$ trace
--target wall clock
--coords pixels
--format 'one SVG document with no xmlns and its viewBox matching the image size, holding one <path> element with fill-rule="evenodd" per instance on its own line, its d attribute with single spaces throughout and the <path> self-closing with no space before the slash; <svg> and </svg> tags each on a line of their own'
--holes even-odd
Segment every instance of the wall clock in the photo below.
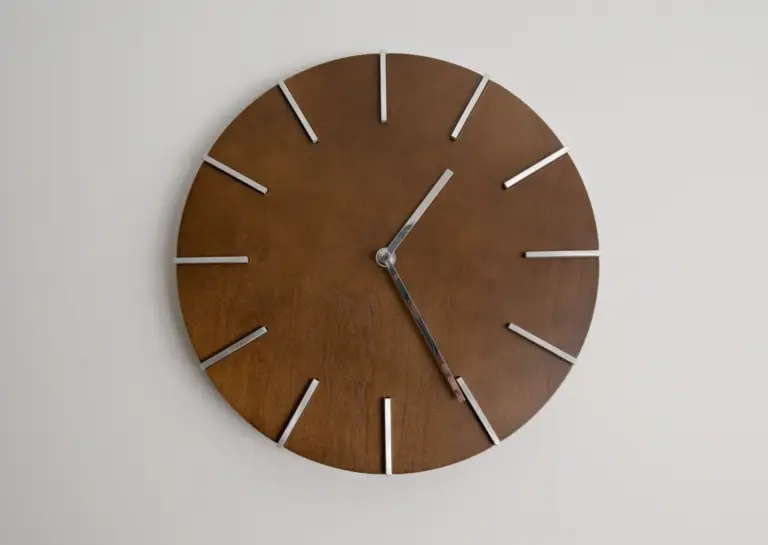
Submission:
<svg viewBox="0 0 768 545">
<path fill-rule="evenodd" d="M 419 56 L 381 53 L 334 60 L 295 75 L 259 97 L 230 124 L 204 159 L 189 192 L 180 226 L 176 262 L 180 306 L 194 348 L 211 380 L 238 414 L 280 446 L 329 466 L 366 473 L 412 473 L 456 463 L 493 446 L 522 426 L 549 400 L 575 362 L 591 322 L 598 286 L 597 231 L 589 198 L 568 150 L 530 107 L 487 77 L 443 61 Z"/>
</svg>

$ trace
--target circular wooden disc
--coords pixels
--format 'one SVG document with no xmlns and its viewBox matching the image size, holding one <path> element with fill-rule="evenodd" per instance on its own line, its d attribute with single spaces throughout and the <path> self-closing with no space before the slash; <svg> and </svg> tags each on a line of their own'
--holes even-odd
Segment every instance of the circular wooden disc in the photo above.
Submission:
<svg viewBox="0 0 768 545">
<path fill-rule="evenodd" d="M 446 169 L 456 173 L 398 249 L 396 266 L 453 372 L 464 379 L 499 437 L 503 439 L 527 422 L 551 398 L 572 365 L 505 328 L 510 321 L 574 356 L 580 352 L 594 309 L 598 280 L 598 259 L 524 259 L 524 250 L 597 249 L 596 227 L 587 192 L 568 154 L 505 192 L 502 183 L 563 146 L 533 110 L 497 84 L 489 82 L 456 142 L 449 137 L 481 78 L 476 73 L 440 60 L 408 55 L 387 55 L 388 123 L 379 122 L 379 55 L 364 55 L 328 62 L 285 81 L 320 141 L 313 145 L 278 86 L 258 98 L 234 120 L 211 149 L 210 156 L 270 189 L 265 196 L 207 164 L 202 164 L 187 199 L 178 240 L 178 256 L 249 256 L 248 265 L 179 265 L 178 288 L 182 311 L 195 351 L 203 361 L 263 325 L 269 332 L 207 369 L 211 379 L 235 410 L 263 434 L 277 441 L 312 378 L 320 383 L 289 438 L 285 448 L 320 463 L 357 472 L 382 473 L 384 466 L 382 398 L 391 397 L 393 472 L 418 472 L 461 461 L 493 445 L 469 405 L 454 398 L 387 272 L 373 261 L 376 250 L 386 246 Z"/>
</svg>

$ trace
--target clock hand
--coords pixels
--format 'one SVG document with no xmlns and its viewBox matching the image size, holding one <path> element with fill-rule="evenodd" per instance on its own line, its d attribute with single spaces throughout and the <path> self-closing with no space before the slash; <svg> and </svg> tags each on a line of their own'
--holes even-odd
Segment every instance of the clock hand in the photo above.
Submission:
<svg viewBox="0 0 768 545">
<path fill-rule="evenodd" d="M 395 236 L 386 249 L 388 253 L 393 255 L 406 236 L 432 203 L 454 174 L 450 169 L 446 169 L 445 171 L 405 223 L 400 230 Z"/>
<path fill-rule="evenodd" d="M 386 267 L 398 291 L 410 313 L 417 325 L 429 349 L 454 396 L 461 402 L 465 401 L 465 398 L 445 359 L 428 329 L 421 315 L 409 294 L 401 278 L 394 265 L 394 256 L 390 255 L 386 262 Z"/>
</svg>

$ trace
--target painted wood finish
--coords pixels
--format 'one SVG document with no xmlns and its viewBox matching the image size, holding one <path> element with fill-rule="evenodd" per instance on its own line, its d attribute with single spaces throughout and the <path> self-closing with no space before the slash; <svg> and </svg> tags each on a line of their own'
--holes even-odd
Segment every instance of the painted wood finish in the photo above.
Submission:
<svg viewBox="0 0 768 545">
<path fill-rule="evenodd" d="M 599 248 L 589 196 L 569 154 L 505 191 L 501 184 L 564 146 L 528 106 L 493 81 L 488 83 L 456 141 L 449 136 L 483 76 L 440 60 L 408 55 L 387 54 L 387 124 L 381 124 L 379 54 L 340 59 L 312 68 L 285 81 L 320 141 L 313 145 L 277 85 L 256 100 L 231 123 L 212 148 L 211 156 L 271 189 L 263 196 L 205 163 L 200 167 L 185 205 L 178 241 L 178 256 L 248 255 L 248 265 L 176 268 L 181 308 L 194 349 L 202 361 L 263 324 L 270 332 L 206 371 L 224 397 L 255 428 L 277 441 L 312 377 L 321 382 L 284 447 L 308 458 L 341 469 L 380 474 L 384 465 L 382 398 L 392 398 L 392 460 L 396 473 L 423 471 L 461 461 L 493 445 L 468 404 L 455 401 L 386 271 L 374 262 L 375 250 L 385 247 L 446 168 L 456 174 L 397 250 L 397 268 L 455 375 L 463 377 L 501 440 L 527 422 L 549 400 L 572 366 L 505 328 L 511 321 L 570 354 L 578 355 L 590 325 L 598 284 L 599 259 L 524 259 L 526 249 Z"/>
</svg>

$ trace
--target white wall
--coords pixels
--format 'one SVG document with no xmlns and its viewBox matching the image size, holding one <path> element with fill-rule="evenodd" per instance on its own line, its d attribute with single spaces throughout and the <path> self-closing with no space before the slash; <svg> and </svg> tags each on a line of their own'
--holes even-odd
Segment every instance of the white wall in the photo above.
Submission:
<svg viewBox="0 0 768 545">
<path fill-rule="evenodd" d="M 4 0 L 0 5 L 0 244 L 0 541 L 3 545 L 224 544 L 284 543 L 391 544 L 765 544 L 768 540 L 768 394 L 768 363 L 762 349 L 766 333 L 766 249 L 768 42 L 764 1 L 489 1 L 398 0 L 374 3 L 351 0 L 306 2 L 239 0 Z M 594 201 L 604 254 L 597 314 L 580 363 L 550 404 L 533 421 L 498 448 L 455 467 L 413 476 L 382 478 L 339 472 L 278 450 L 231 411 L 196 367 L 177 313 L 171 263 L 181 204 L 201 156 L 236 112 L 279 79 L 329 58 L 383 49 L 438 56 L 488 73 L 532 105 L 571 147 Z"/>
</svg>

